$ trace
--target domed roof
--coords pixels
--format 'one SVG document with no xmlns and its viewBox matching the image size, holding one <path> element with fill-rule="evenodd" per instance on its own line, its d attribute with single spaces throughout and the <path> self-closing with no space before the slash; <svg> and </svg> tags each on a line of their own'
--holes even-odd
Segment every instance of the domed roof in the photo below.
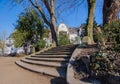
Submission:
<svg viewBox="0 0 120 84">
<path fill-rule="evenodd" d="M 63 23 L 61 23 L 58 27 L 58 32 L 62 31 L 66 31 L 68 34 L 68 29 L 66 25 Z"/>
</svg>

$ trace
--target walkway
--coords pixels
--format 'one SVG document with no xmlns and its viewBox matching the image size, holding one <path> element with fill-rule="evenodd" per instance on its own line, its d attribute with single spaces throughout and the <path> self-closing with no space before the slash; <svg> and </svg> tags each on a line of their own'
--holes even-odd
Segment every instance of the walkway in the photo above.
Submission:
<svg viewBox="0 0 120 84">
<path fill-rule="evenodd" d="M 55 84 L 54 82 L 54 78 L 52 77 L 42 75 L 38 74 L 25 70 L 24 69 L 17 66 L 16 67 L 15 61 L 21 59 L 17 57 L 0 57 L 0 84 Z"/>
<path fill-rule="evenodd" d="M 0 57 L 0 84 L 66 84 L 66 73 L 67 65 L 69 61 L 70 55 L 71 57 L 73 50 L 74 52 L 75 46 L 64 46 L 62 47 L 54 48 L 44 52 L 45 53 L 40 53 L 35 55 L 29 56 L 23 58 L 19 57 Z M 22 69 L 24 68 L 29 69 L 28 70 Z M 34 71 L 33 72 L 27 71 L 29 70 Z M 17 63 L 20 67 L 19 67 L 16 65 Z M 48 74 L 46 75 L 41 75 L 43 74 Z M 32 73 L 34 72 L 38 72 L 36 73 Z M 15 65 L 15 61 L 16 63 Z M 48 76 L 49 75 L 51 76 Z"/>
</svg>

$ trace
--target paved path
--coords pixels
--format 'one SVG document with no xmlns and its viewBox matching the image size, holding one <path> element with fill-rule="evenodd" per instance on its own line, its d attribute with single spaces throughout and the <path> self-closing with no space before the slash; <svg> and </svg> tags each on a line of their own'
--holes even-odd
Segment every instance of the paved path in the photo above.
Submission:
<svg viewBox="0 0 120 84">
<path fill-rule="evenodd" d="M 21 59 L 17 57 L 0 57 L 0 84 L 56 84 L 51 82 L 54 82 L 54 78 L 46 76 L 40 74 L 36 74 L 32 72 L 25 70 L 22 68 L 18 67 L 15 63 L 15 61 Z"/>
</svg>

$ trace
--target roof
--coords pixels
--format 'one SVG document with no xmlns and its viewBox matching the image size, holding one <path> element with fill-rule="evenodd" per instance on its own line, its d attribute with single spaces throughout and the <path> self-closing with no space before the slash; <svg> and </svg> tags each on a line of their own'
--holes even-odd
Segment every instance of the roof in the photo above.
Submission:
<svg viewBox="0 0 120 84">
<path fill-rule="evenodd" d="M 78 34 L 78 28 L 68 28 L 69 34 Z"/>
</svg>

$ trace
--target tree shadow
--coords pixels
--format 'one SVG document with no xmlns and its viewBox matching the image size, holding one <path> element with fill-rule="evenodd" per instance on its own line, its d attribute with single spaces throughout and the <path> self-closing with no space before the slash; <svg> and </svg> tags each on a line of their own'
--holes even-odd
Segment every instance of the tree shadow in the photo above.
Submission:
<svg viewBox="0 0 120 84">
<path fill-rule="evenodd" d="M 58 77 L 51 79 L 51 84 L 68 84 L 66 80 L 61 78 L 56 78 Z"/>
<path fill-rule="evenodd" d="M 71 66 L 69 67 L 73 67 L 73 72 L 74 70 L 73 74 L 74 72 L 74 79 L 76 79 L 82 81 L 86 83 L 91 83 L 91 78 L 89 77 L 90 69 L 89 71 L 89 66 L 88 66 L 90 61 L 88 56 L 79 56 L 81 57 L 77 56 L 75 57 L 77 58 L 72 58 L 75 60 L 72 60 L 69 62 Z M 77 72 L 77 76 L 76 74 Z M 78 55 L 79 55 L 79 54 L 78 53 Z"/>
<path fill-rule="evenodd" d="M 80 45 L 79 44 L 77 48 L 89 48 L 87 49 L 92 48 L 98 48 L 98 44 L 90 44 L 92 45 L 88 44 L 84 44 L 84 43 Z"/>
</svg>

